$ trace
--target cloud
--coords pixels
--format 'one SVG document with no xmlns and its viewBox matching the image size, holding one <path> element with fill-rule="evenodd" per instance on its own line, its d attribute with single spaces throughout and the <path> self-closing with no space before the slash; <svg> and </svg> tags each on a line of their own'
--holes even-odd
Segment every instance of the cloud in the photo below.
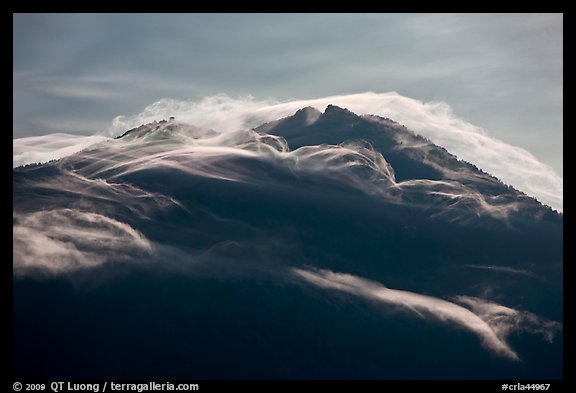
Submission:
<svg viewBox="0 0 576 393">
<path fill-rule="evenodd" d="M 512 201 L 496 196 L 485 196 L 455 180 L 415 180 L 397 181 L 393 169 L 383 156 L 366 142 L 353 142 L 336 145 L 323 145 L 305 146 L 289 152 L 287 143 L 282 137 L 243 130 L 218 133 L 176 121 L 165 121 L 144 126 L 120 139 L 109 140 L 105 145 L 95 145 L 69 159 L 89 164 L 75 164 L 73 172 L 87 179 L 107 179 L 110 183 L 131 174 L 146 171 L 168 170 L 196 177 L 263 185 L 268 187 L 281 186 L 287 190 L 297 184 L 318 184 L 325 188 L 335 187 L 356 190 L 388 203 L 430 207 L 430 200 L 437 209 L 431 209 L 429 214 L 453 222 L 488 216 L 506 222 L 510 213 L 518 210 L 523 206 L 521 202 Z M 65 161 L 61 168 L 67 168 Z"/>
<path fill-rule="evenodd" d="M 34 183 L 32 187 L 43 194 L 48 190 L 58 192 L 58 197 L 53 197 L 47 203 L 64 203 L 68 201 L 76 206 L 81 206 L 91 209 L 97 202 L 99 213 L 105 213 L 111 212 L 118 213 L 124 210 L 128 210 L 136 217 L 149 219 L 153 213 L 174 208 L 178 208 L 186 211 L 186 208 L 173 198 L 159 193 L 147 191 L 127 183 L 113 183 L 101 178 L 90 179 L 72 170 L 61 169 L 63 174 L 51 177 L 48 181 L 42 180 Z"/>
<path fill-rule="evenodd" d="M 425 319 L 431 319 L 458 326 L 471 332 L 479 338 L 484 347 L 501 356 L 514 360 L 520 360 L 519 356 L 506 341 L 510 333 L 521 330 L 544 335 L 547 341 L 551 341 L 561 325 L 556 322 L 542 320 L 535 315 L 527 312 L 522 312 L 477 298 L 462 296 L 455 298 L 461 303 L 470 307 L 469 309 L 452 302 L 430 296 L 422 295 L 407 291 L 390 289 L 377 282 L 344 273 L 337 273 L 327 270 L 317 270 L 293 268 L 292 272 L 296 277 L 321 288 L 336 290 L 344 292 L 367 299 L 376 301 L 382 304 L 398 306 Z"/>
<path fill-rule="evenodd" d="M 118 94 L 95 87 L 89 86 L 78 86 L 56 85 L 48 85 L 38 89 L 43 93 L 53 97 L 72 99 L 95 100 L 102 100 L 109 99 L 116 96 Z"/>
<path fill-rule="evenodd" d="M 44 274 L 59 274 L 82 269 L 96 267 L 112 261 L 128 261 L 141 256 L 153 254 L 153 246 L 142 234 L 126 224 L 100 214 L 72 209 L 56 209 L 31 213 L 13 213 L 13 267 L 15 276 L 33 273 Z"/>
<path fill-rule="evenodd" d="M 450 180 L 413 179 L 395 183 L 394 188 L 401 191 L 406 203 L 418 204 L 418 200 L 424 195 L 434 200 L 434 205 L 445 207 L 431 216 L 436 217 L 443 218 L 451 222 L 459 221 L 462 222 L 462 211 L 474 212 L 477 216 L 487 215 L 502 221 L 507 221 L 510 213 L 519 211 L 523 206 L 520 201 L 511 201 L 501 196 L 485 195 L 471 187 L 465 185 L 458 181 Z M 473 219 L 473 215 L 468 215 L 468 220 Z"/>
<path fill-rule="evenodd" d="M 539 161 L 531 154 L 525 150 L 505 143 L 487 135 L 485 131 L 459 118 L 445 102 L 423 102 L 391 92 L 387 93 L 365 93 L 328 97 L 317 99 L 280 102 L 274 99 L 256 100 L 250 97 L 232 98 L 225 95 L 210 96 L 196 101 L 182 101 L 171 99 L 162 99 L 145 108 L 143 112 L 135 115 L 116 117 L 108 131 L 110 135 L 116 135 L 144 124 L 174 116 L 179 120 L 206 129 L 211 129 L 225 133 L 253 128 L 267 122 L 291 115 L 300 108 L 310 106 L 323 110 L 329 104 L 334 104 L 348 109 L 358 114 L 375 114 L 393 119 L 431 140 L 461 158 L 474 164 L 511 185 L 560 211 L 563 209 L 563 179 L 555 173 L 551 167 Z M 51 136 L 14 139 L 14 166 L 35 162 L 42 162 L 71 154 L 104 137 L 96 136 L 91 139 L 62 134 L 55 134 Z"/>
<path fill-rule="evenodd" d="M 115 78 L 107 76 L 75 77 L 28 73 L 26 72 L 15 72 L 13 75 L 14 82 L 21 89 L 31 90 L 54 98 L 60 98 L 78 100 L 101 101 L 119 97 L 123 94 L 119 91 L 118 84 L 122 82 L 122 78 Z"/>
<path fill-rule="evenodd" d="M 109 139 L 105 137 L 96 135 L 92 136 L 82 136 L 59 133 L 49 134 L 49 135 L 20 138 L 13 140 L 13 167 L 34 163 L 43 163 L 61 158 L 78 152 L 91 145 Z"/>
<path fill-rule="evenodd" d="M 546 341 L 551 343 L 556 335 L 562 328 L 562 324 L 554 321 L 551 321 L 541 318 L 534 314 L 526 311 L 520 311 L 478 298 L 467 296 L 457 296 L 456 299 L 459 303 L 469 306 L 472 311 L 488 324 L 489 324 L 499 337 L 507 338 L 513 332 L 523 331 L 542 336 Z"/>
<path fill-rule="evenodd" d="M 171 99 L 162 99 L 145 108 L 144 112 L 130 116 L 120 116 L 114 119 L 111 129 L 113 134 L 156 120 L 166 119 L 170 116 L 175 116 L 179 119 L 201 127 L 224 131 L 252 128 L 266 122 L 290 115 L 302 107 L 311 106 L 323 111 L 329 103 L 346 108 L 358 114 L 374 114 L 393 119 L 445 148 L 458 157 L 474 164 L 520 190 L 561 211 L 563 207 L 563 179 L 549 166 L 539 161 L 529 152 L 521 148 L 510 145 L 487 134 L 484 130 L 467 122 L 456 115 L 448 104 L 441 102 L 424 102 L 403 96 L 395 92 L 381 93 L 368 92 L 356 94 L 334 96 L 316 99 L 281 102 L 274 99 L 256 100 L 251 97 L 232 98 L 225 95 L 210 96 L 196 101 L 182 101 Z"/>
<path fill-rule="evenodd" d="M 37 130 L 42 130 L 43 134 L 54 133 L 59 133 L 88 136 L 89 135 L 102 135 L 101 130 L 106 129 L 110 123 L 100 120 L 95 120 L 79 117 L 73 118 L 69 117 L 65 119 L 55 119 L 48 116 L 37 116 L 29 119 L 28 123 Z"/>
<path fill-rule="evenodd" d="M 463 267 L 467 268 L 487 270 L 501 272 L 524 275 L 532 277 L 536 277 L 535 274 L 529 271 L 505 266 L 482 265 L 463 265 Z"/>
</svg>

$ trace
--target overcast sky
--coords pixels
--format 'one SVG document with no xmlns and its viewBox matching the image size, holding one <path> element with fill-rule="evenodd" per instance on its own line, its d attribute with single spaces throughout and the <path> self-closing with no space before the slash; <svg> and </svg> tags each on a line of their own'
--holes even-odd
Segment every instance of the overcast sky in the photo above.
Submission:
<svg viewBox="0 0 576 393">
<path fill-rule="evenodd" d="M 424 101 L 445 101 L 457 115 L 504 141 L 524 148 L 555 169 L 559 175 L 563 174 L 562 138 L 563 134 L 563 18 L 561 14 L 107 14 L 15 14 L 13 20 L 14 138 L 58 132 L 90 134 L 110 128 L 114 116 L 138 114 L 147 106 L 164 97 L 191 100 L 224 92 L 232 97 L 250 95 L 258 99 L 273 97 L 279 100 L 320 98 L 325 96 L 373 91 L 377 93 L 395 91 L 402 95 Z"/>
</svg>

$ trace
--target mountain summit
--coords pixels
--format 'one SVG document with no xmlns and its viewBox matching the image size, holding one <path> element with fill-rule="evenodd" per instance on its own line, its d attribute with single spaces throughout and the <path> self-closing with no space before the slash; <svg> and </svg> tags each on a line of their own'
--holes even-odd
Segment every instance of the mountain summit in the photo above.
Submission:
<svg viewBox="0 0 576 393">
<path fill-rule="evenodd" d="M 302 108 L 293 115 L 252 129 L 229 132 L 200 128 L 175 119 L 147 124 L 60 160 L 14 169 L 14 343 L 15 377 L 60 378 L 343 379 L 553 379 L 562 377 L 562 314 L 563 216 L 397 123 L 379 116 L 360 116 L 331 104 L 323 113 L 313 108 Z"/>
</svg>

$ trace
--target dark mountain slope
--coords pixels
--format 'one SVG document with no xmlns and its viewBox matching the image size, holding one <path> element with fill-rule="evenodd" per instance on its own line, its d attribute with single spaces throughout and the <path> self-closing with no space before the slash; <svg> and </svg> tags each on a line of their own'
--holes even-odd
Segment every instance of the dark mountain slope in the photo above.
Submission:
<svg viewBox="0 0 576 393">
<path fill-rule="evenodd" d="M 331 105 L 323 114 L 308 107 L 292 116 L 248 131 L 221 133 L 174 121 L 151 123 L 56 162 L 14 169 L 14 345 L 15 375 L 24 378 L 248 378 L 331 379 L 562 378 L 562 216 L 388 119 L 371 116 L 360 117 Z"/>
</svg>

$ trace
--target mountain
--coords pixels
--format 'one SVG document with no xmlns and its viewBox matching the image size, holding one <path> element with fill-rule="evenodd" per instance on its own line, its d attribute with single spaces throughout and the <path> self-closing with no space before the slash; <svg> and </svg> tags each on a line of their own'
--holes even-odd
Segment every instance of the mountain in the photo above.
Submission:
<svg viewBox="0 0 576 393">
<path fill-rule="evenodd" d="M 354 379 L 562 379 L 563 263 L 563 216 L 391 120 L 375 116 L 358 116 L 343 108 L 328 106 L 324 112 L 305 107 L 291 116 L 248 130 L 222 133 L 172 119 L 141 126 L 57 161 L 17 168 L 13 171 L 14 369 L 17 378 Z"/>
</svg>

